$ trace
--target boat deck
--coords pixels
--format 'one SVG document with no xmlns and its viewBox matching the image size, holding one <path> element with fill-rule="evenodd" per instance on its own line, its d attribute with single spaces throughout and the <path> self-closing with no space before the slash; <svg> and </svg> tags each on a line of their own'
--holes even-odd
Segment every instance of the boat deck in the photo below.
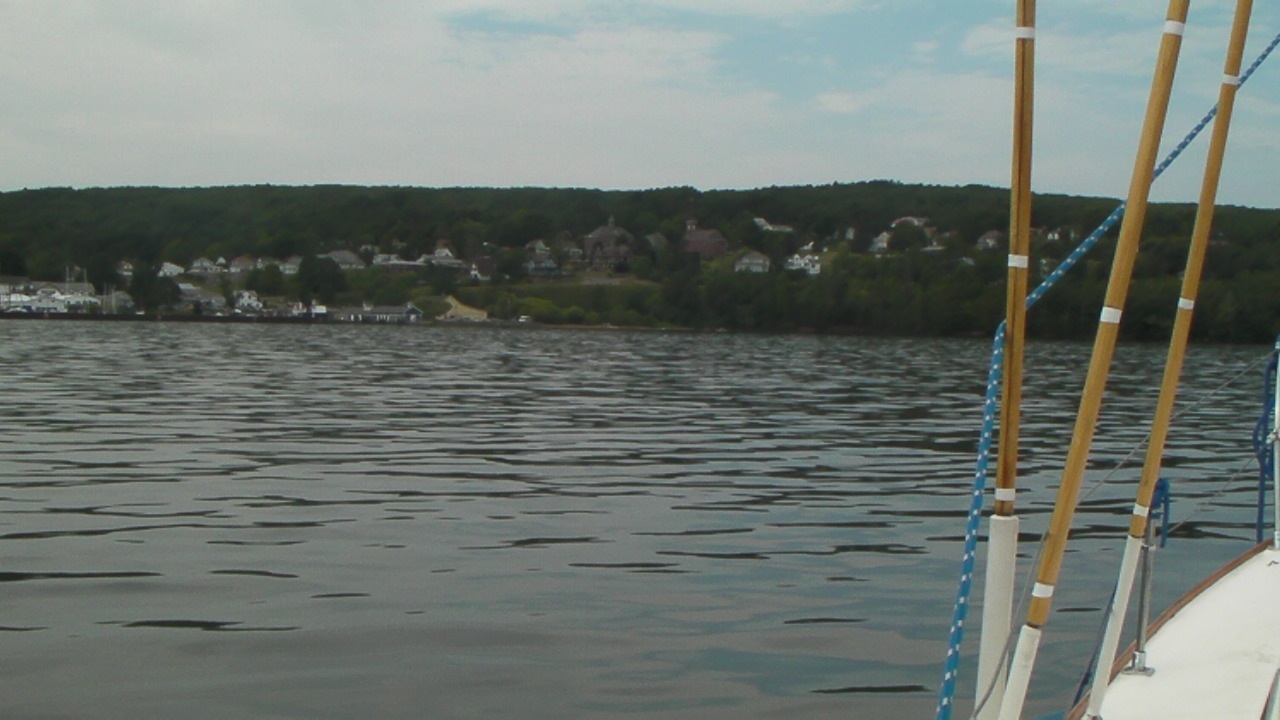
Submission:
<svg viewBox="0 0 1280 720">
<path fill-rule="evenodd" d="M 1101 714 L 1103 720 L 1204 718 L 1260 720 L 1280 664 L 1280 551 L 1269 549 L 1255 550 L 1227 568 L 1217 581 L 1206 581 L 1202 590 L 1166 616 L 1147 644 L 1147 665 L 1156 671 L 1151 675 L 1118 674 L 1106 695 Z"/>
</svg>

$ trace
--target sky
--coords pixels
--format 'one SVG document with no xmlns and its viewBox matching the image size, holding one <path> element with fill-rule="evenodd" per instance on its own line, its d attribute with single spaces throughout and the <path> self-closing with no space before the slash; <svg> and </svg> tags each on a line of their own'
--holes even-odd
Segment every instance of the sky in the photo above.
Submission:
<svg viewBox="0 0 1280 720">
<path fill-rule="evenodd" d="M 889 179 L 912 183 L 1009 186 L 1014 0 L 253 0 L 0 0 L 0 190 L 60 186 L 361 185 L 732 189 Z M 1038 3 L 1034 189 L 1043 192 L 1119 197 L 1126 193 L 1167 7 L 1167 0 L 1058 0 Z M 1221 203 L 1280 208 L 1280 57 L 1275 57 L 1241 90 L 1220 195 Z M 1217 100 L 1234 0 L 1193 0 L 1164 145 L 1170 148 Z M 1195 201 L 1203 169 L 1205 137 L 1154 186 L 1156 200 Z M 1245 64 L 1280 31 L 1280 6 L 1257 1 Z"/>
</svg>

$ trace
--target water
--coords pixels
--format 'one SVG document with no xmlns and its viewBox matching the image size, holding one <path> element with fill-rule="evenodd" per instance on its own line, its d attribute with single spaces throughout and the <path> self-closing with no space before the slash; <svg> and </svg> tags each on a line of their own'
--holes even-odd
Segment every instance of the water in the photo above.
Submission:
<svg viewBox="0 0 1280 720">
<path fill-rule="evenodd" d="M 0 459 L 2 715 L 29 718 L 424 718 L 768 718 L 931 716 L 948 624 L 989 347 L 988 342 L 412 327 L 180 325 L 10 321 L 0 325 L 0 358 L 7 373 Z M 1160 595 L 1165 601 L 1247 544 L 1252 532 L 1250 476 L 1223 484 L 1244 463 L 1261 371 L 1207 400 L 1170 439 L 1176 520 L 1191 517 L 1161 557 Z M 1046 711 L 1068 699 L 1110 585 L 1136 470 L 1129 468 L 1085 499 L 1033 692 Z M 1045 525 L 1088 352 L 1083 345 L 1055 344 L 1032 348 L 1021 510 L 1031 536 Z M 1089 481 L 1106 475 L 1145 433 L 1164 348 L 1142 346 L 1121 352 Z M 1198 349 L 1187 365 L 1188 403 L 1264 354 L 1265 347 Z"/>
</svg>

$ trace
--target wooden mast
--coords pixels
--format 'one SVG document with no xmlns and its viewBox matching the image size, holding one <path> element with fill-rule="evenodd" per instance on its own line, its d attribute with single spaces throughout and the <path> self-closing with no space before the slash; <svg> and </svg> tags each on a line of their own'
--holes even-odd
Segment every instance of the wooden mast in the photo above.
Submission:
<svg viewBox="0 0 1280 720">
<path fill-rule="evenodd" d="M 976 716 L 981 720 L 995 720 L 1002 701 L 1006 672 L 1004 650 L 1012 628 L 1013 596 L 1019 522 L 1014 512 L 1017 474 L 1028 280 L 1032 197 L 1031 189 L 1034 104 L 1034 51 L 1036 0 L 1017 0 L 1015 78 L 1006 315 L 1005 323 L 1006 347 L 1003 372 L 994 515 L 990 523 L 977 673 L 977 696 L 982 703 Z"/>
<path fill-rule="evenodd" d="M 1213 130 L 1209 147 L 1195 222 L 1163 378 L 1141 476 L 1108 622 L 1096 665 L 1098 669 L 1091 689 L 1086 718 L 1098 718 L 1111 677 L 1108 671 L 1116 652 L 1148 523 L 1149 511 L 1161 468 L 1164 450 L 1186 351 L 1194 307 L 1196 302 L 1216 204 L 1217 193 L 1235 100 L 1239 84 L 1243 53 L 1254 0 L 1237 0 L 1236 7 Z"/>
<path fill-rule="evenodd" d="M 1170 0 L 1162 41 L 1127 199 L 1127 206 L 1120 232 L 1086 381 L 1053 513 L 1047 533 L 1026 622 L 1020 633 L 1010 672 L 1010 678 L 999 716 L 1002 720 L 1016 720 L 1021 714 L 1043 628 L 1047 623 L 1065 551 L 1066 540 L 1074 515 L 1115 347 L 1149 199 L 1149 194 L 1187 16 L 1190 0 Z"/>
</svg>

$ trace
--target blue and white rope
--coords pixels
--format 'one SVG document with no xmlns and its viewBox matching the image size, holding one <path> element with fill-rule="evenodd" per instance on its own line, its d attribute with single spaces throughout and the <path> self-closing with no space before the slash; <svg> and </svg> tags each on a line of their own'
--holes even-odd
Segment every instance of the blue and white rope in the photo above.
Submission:
<svg viewBox="0 0 1280 720">
<path fill-rule="evenodd" d="M 977 462 L 966 530 L 960 583 L 957 592 L 950 634 L 950 641 L 937 710 L 939 720 L 950 719 L 956 685 L 965 621 L 967 617 L 975 564 L 977 539 L 979 533 L 990 459 L 1004 358 L 1006 335 L 1006 323 L 1002 322 L 995 335 L 987 384 L 982 428 L 978 447 Z"/>
</svg>

